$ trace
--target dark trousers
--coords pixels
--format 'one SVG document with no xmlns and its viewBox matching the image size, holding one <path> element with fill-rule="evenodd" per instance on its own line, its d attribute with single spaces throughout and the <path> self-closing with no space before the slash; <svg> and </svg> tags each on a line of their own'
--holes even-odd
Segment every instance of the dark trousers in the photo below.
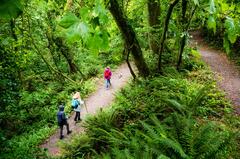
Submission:
<svg viewBox="0 0 240 159">
<path fill-rule="evenodd" d="M 109 88 L 111 86 L 111 82 L 110 79 L 106 79 L 106 88 Z"/>
<path fill-rule="evenodd" d="M 81 120 L 80 117 L 80 112 L 76 112 L 74 120 L 75 121 Z"/>
<path fill-rule="evenodd" d="M 61 124 L 59 124 L 60 128 L 60 137 L 63 136 L 63 126 L 65 125 L 67 129 L 67 133 L 69 133 L 70 132 L 69 127 L 69 123 L 68 125 L 67 121 L 66 121 Z"/>
</svg>

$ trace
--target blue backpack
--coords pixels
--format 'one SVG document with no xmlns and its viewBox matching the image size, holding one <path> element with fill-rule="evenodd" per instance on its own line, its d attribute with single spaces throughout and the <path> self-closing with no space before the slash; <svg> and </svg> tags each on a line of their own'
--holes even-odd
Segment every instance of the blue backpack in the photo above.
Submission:
<svg viewBox="0 0 240 159">
<path fill-rule="evenodd" d="M 77 99 L 72 99 L 72 104 L 71 102 L 72 108 L 76 109 L 78 107 L 79 103 Z"/>
</svg>

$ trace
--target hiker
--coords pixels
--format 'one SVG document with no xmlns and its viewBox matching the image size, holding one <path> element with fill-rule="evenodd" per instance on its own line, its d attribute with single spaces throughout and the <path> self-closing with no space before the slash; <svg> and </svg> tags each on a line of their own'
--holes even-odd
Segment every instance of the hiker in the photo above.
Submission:
<svg viewBox="0 0 240 159">
<path fill-rule="evenodd" d="M 110 67 L 107 67 L 104 72 L 104 76 L 106 84 L 106 88 L 108 89 L 111 85 L 111 81 L 110 81 L 112 74 L 111 69 L 110 71 Z"/>
<path fill-rule="evenodd" d="M 59 112 L 58 110 L 57 116 L 58 124 L 60 128 L 60 139 L 63 139 L 64 138 L 63 131 L 63 126 L 65 125 L 67 128 L 67 134 L 69 134 L 73 131 L 69 130 L 69 125 L 67 121 L 67 118 L 64 111 L 64 106 L 62 105 L 59 106 Z"/>
<path fill-rule="evenodd" d="M 84 101 L 82 100 L 81 99 L 80 93 L 78 92 L 76 92 L 73 96 L 72 106 L 73 106 L 75 113 L 76 111 L 74 120 L 77 124 L 77 122 L 81 121 L 80 114 L 82 105 L 84 104 Z M 73 104 L 73 102 L 76 102 L 76 104 Z"/>
</svg>

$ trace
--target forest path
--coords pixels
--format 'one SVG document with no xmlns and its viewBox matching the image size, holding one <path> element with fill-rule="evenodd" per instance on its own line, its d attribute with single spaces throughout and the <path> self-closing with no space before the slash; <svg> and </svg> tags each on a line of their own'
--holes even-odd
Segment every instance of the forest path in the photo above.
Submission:
<svg viewBox="0 0 240 159">
<path fill-rule="evenodd" d="M 195 42 L 198 49 L 202 56 L 202 58 L 210 67 L 214 73 L 218 85 L 221 89 L 225 91 L 227 99 L 228 98 L 229 98 L 234 106 L 235 113 L 239 115 L 240 115 L 240 74 L 239 70 L 240 70 L 233 62 L 229 60 L 225 52 L 210 47 L 205 43 L 203 39 L 198 32 L 194 32 L 193 34 L 192 32 L 193 38 L 193 42 Z"/>
<path fill-rule="evenodd" d="M 87 113 L 85 107 L 82 108 L 81 115 L 81 119 L 82 117 L 83 121 L 87 114 L 95 114 L 100 108 L 105 107 L 109 105 L 114 101 L 115 93 L 121 89 L 128 82 L 131 77 L 131 75 L 128 67 L 126 63 L 124 63 L 115 70 L 112 74 L 111 83 L 112 85 L 110 89 L 106 90 L 103 79 L 102 79 L 97 82 L 97 86 L 96 91 L 91 94 L 88 98 L 84 99 L 82 99 L 86 102 L 88 112 Z M 61 155 L 60 152 L 60 148 L 58 143 L 60 139 L 59 138 L 59 130 L 57 130 L 54 134 L 47 139 L 41 146 L 39 147 L 47 149 L 50 156 L 56 156 Z M 67 134 L 65 126 L 64 128 L 64 139 L 62 140 L 70 140 L 71 136 L 72 136 L 83 131 L 83 128 L 80 123 L 75 124 L 74 117 L 75 113 L 71 115 L 71 116 L 68 120 L 69 126 L 72 131 L 72 134 L 68 135 Z"/>
</svg>

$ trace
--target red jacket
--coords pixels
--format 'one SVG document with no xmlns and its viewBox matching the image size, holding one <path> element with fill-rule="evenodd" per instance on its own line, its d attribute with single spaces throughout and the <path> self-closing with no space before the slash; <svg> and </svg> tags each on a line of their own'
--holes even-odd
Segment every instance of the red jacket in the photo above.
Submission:
<svg viewBox="0 0 240 159">
<path fill-rule="evenodd" d="M 104 78 L 107 79 L 111 79 L 111 75 L 112 75 L 111 71 L 108 67 L 106 70 L 105 68 L 104 74 Z"/>
</svg>

